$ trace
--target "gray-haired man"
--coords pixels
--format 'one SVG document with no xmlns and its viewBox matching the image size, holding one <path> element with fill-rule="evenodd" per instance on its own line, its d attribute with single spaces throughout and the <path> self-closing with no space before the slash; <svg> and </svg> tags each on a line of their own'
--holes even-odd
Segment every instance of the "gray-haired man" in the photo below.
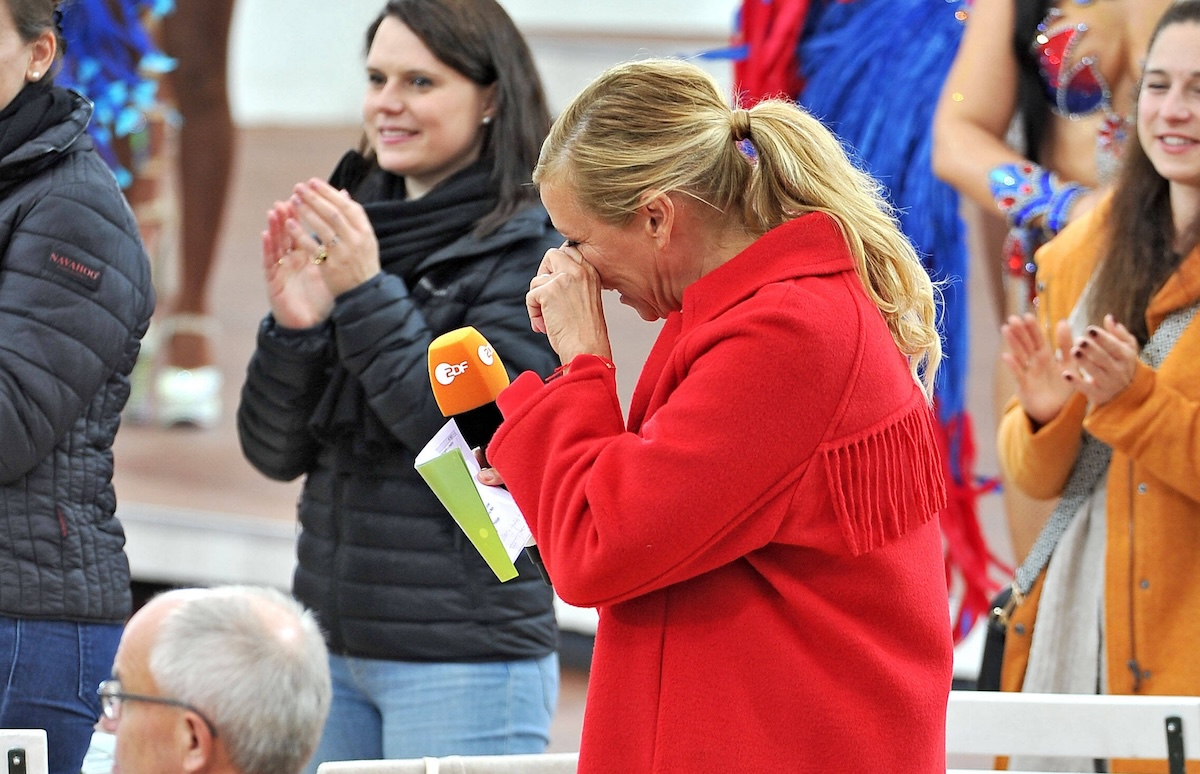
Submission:
<svg viewBox="0 0 1200 774">
<path fill-rule="evenodd" d="M 116 735 L 114 772 L 122 774 L 294 774 L 300 771 L 317 743 L 330 705 L 331 689 L 324 640 L 311 614 L 289 597 L 273 589 L 233 586 L 170 591 L 153 598 L 128 621 L 114 662 L 113 677 L 98 687 L 104 712 L 98 728 Z"/>
</svg>

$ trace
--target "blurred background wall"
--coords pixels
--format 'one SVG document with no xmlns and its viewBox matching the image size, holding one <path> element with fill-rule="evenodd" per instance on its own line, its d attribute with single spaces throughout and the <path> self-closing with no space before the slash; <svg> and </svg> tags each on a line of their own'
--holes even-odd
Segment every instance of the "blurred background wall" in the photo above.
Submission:
<svg viewBox="0 0 1200 774">
<path fill-rule="evenodd" d="M 235 120 L 242 126 L 277 125 L 339 125 L 357 123 L 362 91 L 364 30 L 384 5 L 384 0 L 237 0 L 230 53 L 230 89 Z M 499 0 L 528 38 L 545 83 L 552 110 L 560 109 L 589 80 L 614 62 L 650 55 L 690 55 L 727 45 L 734 23 L 738 0 Z M 716 61 L 705 64 L 729 90 L 731 80 L 728 62 Z"/>
</svg>

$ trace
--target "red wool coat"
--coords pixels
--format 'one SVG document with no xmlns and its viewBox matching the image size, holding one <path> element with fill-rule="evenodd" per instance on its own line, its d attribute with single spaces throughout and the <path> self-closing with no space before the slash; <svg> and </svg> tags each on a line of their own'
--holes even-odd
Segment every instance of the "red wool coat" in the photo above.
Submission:
<svg viewBox="0 0 1200 774">
<path fill-rule="evenodd" d="M 813 213 L 778 228 L 686 289 L 682 311 L 669 316 L 636 387 L 627 424 L 622 418 L 613 371 L 597 357 L 578 357 L 566 375 L 523 396 L 517 382 L 501 399 L 507 418 L 489 446 L 489 461 L 499 470 L 530 524 L 555 588 L 566 602 L 600 609 L 578 769 L 583 774 L 887 771 L 891 774 L 945 771 L 945 711 L 951 680 L 952 647 L 940 535 L 935 515 L 945 500 L 929 410 L 877 310 L 865 293 L 840 233 L 830 217 Z"/>
</svg>

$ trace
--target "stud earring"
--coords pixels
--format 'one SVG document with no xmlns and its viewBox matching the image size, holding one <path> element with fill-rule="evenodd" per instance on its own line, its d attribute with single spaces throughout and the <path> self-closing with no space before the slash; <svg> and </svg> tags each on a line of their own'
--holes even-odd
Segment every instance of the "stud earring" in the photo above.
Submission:
<svg viewBox="0 0 1200 774">
<path fill-rule="evenodd" d="M 30 73 L 31 80 L 35 81 L 39 80 L 42 74 L 38 71 L 34 71 Z"/>
<path fill-rule="evenodd" d="M 489 125 L 492 121 L 492 117 L 490 116 L 484 116 L 482 119 L 482 124 L 486 126 L 487 125 Z"/>
</svg>

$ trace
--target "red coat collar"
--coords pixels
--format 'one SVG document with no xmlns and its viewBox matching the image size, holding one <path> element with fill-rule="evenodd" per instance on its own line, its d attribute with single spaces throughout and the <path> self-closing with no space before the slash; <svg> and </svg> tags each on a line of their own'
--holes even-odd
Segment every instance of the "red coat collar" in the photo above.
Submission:
<svg viewBox="0 0 1200 774">
<path fill-rule="evenodd" d="M 684 328 L 713 318 L 750 296 L 766 285 L 795 278 L 853 271 L 852 257 L 841 230 L 836 221 L 826 213 L 814 212 L 791 220 L 769 231 L 732 259 L 703 276 L 684 291 L 682 315 Z"/>
</svg>

